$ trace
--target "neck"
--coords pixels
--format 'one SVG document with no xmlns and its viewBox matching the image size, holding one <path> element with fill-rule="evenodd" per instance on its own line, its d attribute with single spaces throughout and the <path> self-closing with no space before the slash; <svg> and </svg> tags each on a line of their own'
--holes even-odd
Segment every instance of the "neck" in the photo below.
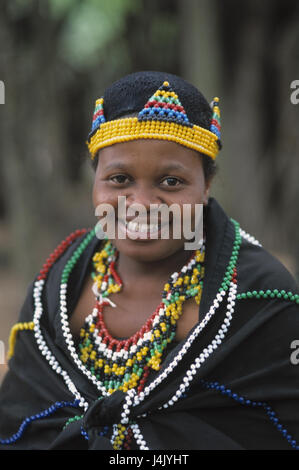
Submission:
<svg viewBox="0 0 299 470">
<path fill-rule="evenodd" d="M 156 261 L 141 261 L 127 256 L 119 252 L 117 267 L 117 270 L 124 283 L 133 285 L 142 279 L 153 280 L 159 283 L 167 281 L 172 273 L 179 272 L 184 265 L 188 262 L 194 252 L 195 251 L 188 251 L 183 249 L 167 257 Z"/>
</svg>

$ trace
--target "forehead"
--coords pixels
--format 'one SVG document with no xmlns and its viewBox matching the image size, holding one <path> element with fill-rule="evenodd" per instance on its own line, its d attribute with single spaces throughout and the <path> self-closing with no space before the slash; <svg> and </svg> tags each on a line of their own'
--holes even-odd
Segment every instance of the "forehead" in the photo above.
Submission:
<svg viewBox="0 0 299 470">
<path fill-rule="evenodd" d="M 101 149 L 99 153 L 99 166 L 106 168 L 121 164 L 124 166 L 129 165 L 137 165 L 145 168 L 154 166 L 158 167 L 167 166 L 179 170 L 194 169 L 202 166 L 202 160 L 199 153 L 182 145 L 170 141 L 151 139 L 139 139 L 137 140 L 115 144 L 111 146 Z"/>
</svg>

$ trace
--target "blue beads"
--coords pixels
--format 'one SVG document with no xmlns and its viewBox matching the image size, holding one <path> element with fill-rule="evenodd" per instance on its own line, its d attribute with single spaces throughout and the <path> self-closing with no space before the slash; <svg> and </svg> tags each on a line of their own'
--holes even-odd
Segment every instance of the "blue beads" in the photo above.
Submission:
<svg viewBox="0 0 299 470">
<path fill-rule="evenodd" d="M 81 434 L 86 440 L 90 439 L 88 437 L 88 435 L 84 428 L 83 427 L 82 425 L 81 428 Z"/>
<path fill-rule="evenodd" d="M 109 426 L 104 426 L 102 430 L 102 431 L 99 432 L 99 436 L 106 436 L 109 430 Z"/>
<path fill-rule="evenodd" d="M 157 107 L 152 107 L 148 108 L 144 108 L 143 110 L 139 112 L 138 117 L 139 121 L 143 118 L 156 116 L 158 120 L 162 120 L 162 121 L 166 119 L 171 121 L 175 123 L 183 124 L 189 124 L 189 120 L 186 114 L 180 111 L 177 111 L 169 108 Z"/>
<path fill-rule="evenodd" d="M 104 426 L 102 430 L 98 433 L 98 437 L 99 436 L 103 437 L 107 435 L 109 430 L 109 426 Z M 84 440 L 89 440 L 88 434 L 85 429 L 81 425 L 81 435 L 86 439 Z"/>
<path fill-rule="evenodd" d="M 266 414 L 271 422 L 282 435 L 289 443 L 294 450 L 299 450 L 299 446 L 296 441 L 288 432 L 286 428 L 280 423 L 276 413 L 267 403 L 259 401 L 253 401 L 247 398 L 238 395 L 237 393 L 233 392 L 224 385 L 220 384 L 217 382 L 208 382 L 201 378 L 200 382 L 205 388 L 215 390 L 219 392 L 224 395 L 226 395 L 233 399 L 242 405 L 255 407 L 259 407 L 263 408 Z"/>
<path fill-rule="evenodd" d="M 210 131 L 213 132 L 220 140 L 221 135 L 219 130 L 215 125 L 211 125 L 210 127 Z"/>
<path fill-rule="evenodd" d="M 99 115 L 93 122 L 92 124 L 92 128 L 91 132 L 92 132 L 96 129 L 100 127 L 101 124 L 105 122 L 105 117 L 103 115 Z"/>
<path fill-rule="evenodd" d="M 77 408 L 79 405 L 79 401 L 77 399 L 71 402 L 64 401 L 60 402 L 56 402 L 47 409 L 41 412 L 31 416 L 24 419 L 16 433 L 10 437 L 5 439 L 0 439 L 0 445 L 8 445 L 14 443 L 21 438 L 25 430 L 30 423 L 37 420 L 42 419 L 49 416 L 57 411 L 58 409 L 66 407 L 73 407 Z"/>
<path fill-rule="evenodd" d="M 141 119 L 142 117 L 147 115 L 148 113 L 149 115 L 150 109 L 148 108 L 143 109 L 139 114 L 138 117 L 139 118 Z"/>
</svg>

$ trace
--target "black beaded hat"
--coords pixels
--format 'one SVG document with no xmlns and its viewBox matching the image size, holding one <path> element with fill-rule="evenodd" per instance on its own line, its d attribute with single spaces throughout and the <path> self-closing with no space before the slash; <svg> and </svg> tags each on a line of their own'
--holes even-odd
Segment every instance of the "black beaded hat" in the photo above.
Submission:
<svg viewBox="0 0 299 470">
<path fill-rule="evenodd" d="M 132 73 L 120 79 L 107 88 L 103 96 L 97 100 L 93 117 L 92 129 L 87 144 L 93 159 L 99 149 L 120 142 L 137 139 L 150 138 L 174 141 L 189 148 L 194 149 L 215 159 L 218 152 L 221 147 L 220 134 L 220 113 L 218 105 L 218 98 L 214 98 L 212 108 L 197 88 L 183 79 L 170 73 L 150 71 Z"/>
</svg>

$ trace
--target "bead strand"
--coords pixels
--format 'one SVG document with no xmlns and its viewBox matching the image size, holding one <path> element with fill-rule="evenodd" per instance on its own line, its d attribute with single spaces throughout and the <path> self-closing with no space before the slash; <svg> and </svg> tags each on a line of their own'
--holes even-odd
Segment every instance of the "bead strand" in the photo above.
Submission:
<svg viewBox="0 0 299 470">
<path fill-rule="evenodd" d="M 46 268 L 45 265 L 40 272 L 40 274 L 34 284 L 33 292 L 34 308 L 34 314 L 33 318 L 35 339 L 42 356 L 44 356 L 53 370 L 59 375 L 61 375 L 68 389 L 79 401 L 79 406 L 84 408 L 86 411 L 88 404 L 78 391 L 66 371 L 62 369 L 60 365 L 48 347 L 41 331 L 40 324 L 40 320 L 43 314 L 42 297 L 42 293 L 47 275 L 51 267 L 54 263 L 64 252 L 73 241 L 78 237 L 84 234 L 88 231 L 84 229 L 82 230 L 78 230 L 74 232 L 69 236 L 54 250 L 53 255 L 50 255 Z"/>
<path fill-rule="evenodd" d="M 117 424 L 113 424 L 112 428 L 113 430 L 112 434 L 111 439 L 110 441 L 114 449 L 114 443 L 115 443 L 119 433 L 119 428 Z"/>
<path fill-rule="evenodd" d="M 131 445 L 133 438 L 133 432 L 130 426 L 129 428 L 128 426 L 126 434 L 126 439 L 123 446 L 124 448 L 124 450 L 131 450 Z"/>
<path fill-rule="evenodd" d="M 220 293 L 218 293 L 212 305 L 207 313 L 204 318 L 195 329 L 194 331 L 188 338 L 176 356 L 172 361 L 149 385 L 144 388 L 144 391 L 134 398 L 134 402 L 133 406 L 137 406 L 147 397 L 152 393 L 155 388 L 161 384 L 178 365 L 183 359 L 183 358 L 190 348 L 192 344 L 197 338 L 200 333 L 206 326 L 215 313 L 217 308 L 221 303 L 227 292 L 223 291 Z"/>
<path fill-rule="evenodd" d="M 89 440 L 88 435 L 88 434 L 84 429 L 82 425 L 80 429 L 81 430 L 81 434 L 84 438 L 85 440 Z"/>
<path fill-rule="evenodd" d="M 217 382 L 208 382 L 201 378 L 200 382 L 205 388 L 217 391 L 218 392 L 231 398 L 236 401 L 240 404 L 246 406 L 259 407 L 263 408 L 271 422 L 282 435 L 295 450 L 299 450 L 299 446 L 296 441 L 283 425 L 280 423 L 276 413 L 266 402 L 252 400 L 239 395 L 228 388 L 224 385 Z"/>
<path fill-rule="evenodd" d="M 275 290 L 266 289 L 268 290 L 250 291 L 245 292 L 237 294 L 237 300 L 250 299 L 259 299 L 263 298 L 265 299 L 269 298 L 273 299 L 276 298 L 289 301 L 294 302 L 299 305 L 299 295 L 291 292 L 287 292 L 284 290 L 273 289 Z"/>
<path fill-rule="evenodd" d="M 62 332 L 67 346 L 71 356 L 77 366 L 81 371 L 85 375 L 86 375 L 101 392 L 104 397 L 108 395 L 105 388 L 96 378 L 84 365 L 81 361 L 76 351 L 75 345 L 73 339 L 70 329 L 67 312 L 67 283 L 71 272 L 74 267 L 93 237 L 95 232 L 94 228 L 88 235 L 81 243 L 75 251 L 70 259 L 67 263 L 63 271 L 61 280 L 62 280 L 60 288 L 60 315 L 62 328 Z"/>
<path fill-rule="evenodd" d="M 126 436 L 125 431 L 127 430 L 129 421 L 130 409 L 132 406 L 134 397 L 136 393 L 136 389 L 129 389 L 125 395 L 125 402 L 123 406 L 123 410 L 121 414 L 121 420 L 118 426 L 118 432 L 113 434 L 111 441 L 113 448 L 117 450 L 121 449 Z"/>
<path fill-rule="evenodd" d="M 70 424 L 83 418 L 84 415 L 77 415 L 73 417 L 68 419 L 65 424 L 63 428 L 63 430 L 67 428 L 66 427 Z"/>
<path fill-rule="evenodd" d="M 238 259 L 240 247 L 242 241 L 240 233 L 240 228 L 238 222 L 237 222 L 232 219 L 231 220 L 234 225 L 235 229 L 235 239 L 233 244 L 232 253 L 225 273 L 219 292 L 223 291 L 221 290 L 227 291 L 229 287 L 234 270 L 235 267 Z"/>
<path fill-rule="evenodd" d="M 9 338 L 9 344 L 8 359 L 10 359 L 14 354 L 15 346 L 17 338 L 17 336 L 19 331 L 30 330 L 32 331 L 34 328 L 34 323 L 32 322 L 19 322 L 21 323 L 17 323 L 12 327 Z"/>
<path fill-rule="evenodd" d="M 262 244 L 254 237 L 246 232 L 242 229 L 240 227 L 240 234 L 242 238 L 243 238 L 250 243 L 255 245 L 258 246 L 262 247 Z"/>
<path fill-rule="evenodd" d="M 46 418 L 50 416 L 60 409 L 67 407 L 74 407 L 76 408 L 81 405 L 77 399 L 73 401 L 68 401 L 56 402 L 48 408 L 36 414 L 26 418 L 21 424 L 17 432 L 9 438 L 4 439 L 0 439 L 0 445 L 8 445 L 13 444 L 22 437 L 26 429 L 31 422 L 42 419 Z"/>
<path fill-rule="evenodd" d="M 132 432 L 137 444 L 138 445 L 140 450 L 150 450 L 140 430 L 138 425 L 136 423 L 131 425 Z"/>
<path fill-rule="evenodd" d="M 129 423 L 129 419 L 130 409 L 133 403 L 134 399 L 134 397 L 136 394 L 137 393 L 135 389 L 130 389 L 125 395 L 125 402 L 123 406 L 123 410 L 121 414 L 121 424 L 125 424 Z"/>
<path fill-rule="evenodd" d="M 34 319 L 34 332 L 37 344 L 42 356 L 44 356 L 47 361 L 53 370 L 59 375 L 61 375 L 66 385 L 69 390 L 80 402 L 80 406 L 86 409 L 88 405 L 80 394 L 71 380 L 67 372 L 62 369 L 55 357 L 47 346 L 46 342 L 43 337 L 40 326 L 40 319 L 43 312 L 41 298 L 44 281 L 43 279 L 36 282 L 34 289 L 34 302 L 35 306 Z"/>
<path fill-rule="evenodd" d="M 108 395 L 105 388 L 96 378 L 84 365 L 77 354 L 72 335 L 70 329 L 67 312 L 67 283 L 71 272 L 74 267 L 93 237 L 95 233 L 95 229 L 93 229 L 88 236 L 81 243 L 70 259 L 67 263 L 63 271 L 61 280 L 62 280 L 60 288 L 60 315 L 61 319 L 62 331 L 64 337 L 69 351 L 72 358 L 79 369 L 101 392 L 104 397 Z"/>
<path fill-rule="evenodd" d="M 88 229 L 78 229 L 70 234 L 65 240 L 63 240 L 50 256 L 48 258 L 40 271 L 39 276 L 38 274 L 37 280 L 46 279 L 48 273 L 52 266 L 55 262 L 64 252 L 73 241 L 80 236 L 86 233 Z"/>
<path fill-rule="evenodd" d="M 230 284 L 236 284 L 236 265 L 238 258 L 241 242 L 241 237 L 239 229 L 239 225 L 236 221 L 232 220 L 235 227 L 235 238 L 231 257 L 221 286 L 222 286 L 215 298 L 209 310 L 203 319 L 188 338 L 176 356 L 163 372 L 157 376 L 155 380 L 149 384 L 139 396 L 135 397 L 133 406 L 136 406 L 148 396 L 177 366 L 198 336 L 208 323 L 219 307 L 225 296 Z M 215 344 L 221 344 L 223 333 L 214 338 Z M 235 304 L 235 300 L 230 299 L 230 303 L 228 306 L 228 310 L 232 310 Z M 236 297 L 236 287 L 231 286 L 234 290 L 234 297 Z"/>
<path fill-rule="evenodd" d="M 202 365 L 217 348 L 221 345 L 230 325 L 232 319 L 232 315 L 234 311 L 235 301 L 236 297 L 237 285 L 235 282 L 232 282 L 230 288 L 228 296 L 228 302 L 226 316 L 222 324 L 215 337 L 212 341 L 201 353 L 187 371 L 180 385 L 175 393 L 168 402 L 163 405 L 160 409 L 165 408 L 172 406 L 181 398 L 182 398 L 187 389 L 189 388 L 191 383 L 198 371 Z"/>
</svg>

